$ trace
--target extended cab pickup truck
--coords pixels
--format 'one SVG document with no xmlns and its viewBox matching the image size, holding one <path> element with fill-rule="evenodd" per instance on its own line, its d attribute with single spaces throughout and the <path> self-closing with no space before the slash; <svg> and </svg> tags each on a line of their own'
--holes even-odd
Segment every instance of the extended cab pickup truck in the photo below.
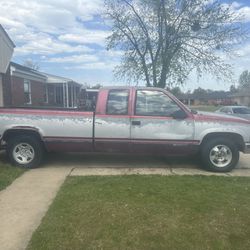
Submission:
<svg viewBox="0 0 250 250">
<path fill-rule="evenodd" d="M 192 111 L 165 90 L 156 88 L 112 87 L 101 89 L 98 94 L 95 111 L 89 112 L 74 110 L 12 109 L 0 108 L 0 130 L 1 146 L 6 149 L 12 163 L 19 166 L 29 168 L 39 166 L 45 151 L 82 152 L 110 152 L 144 154 L 181 155 L 199 154 L 203 162 L 202 166 L 206 167 L 209 171 L 226 172 L 232 170 L 238 162 L 240 150 L 245 153 L 250 153 L 250 122 L 244 119 L 213 113 L 203 113 Z"/>
</svg>

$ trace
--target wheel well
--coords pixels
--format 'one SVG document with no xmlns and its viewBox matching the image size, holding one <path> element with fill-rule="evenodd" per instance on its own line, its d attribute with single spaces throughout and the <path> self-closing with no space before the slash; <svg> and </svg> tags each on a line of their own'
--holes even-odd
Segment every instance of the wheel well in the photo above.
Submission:
<svg viewBox="0 0 250 250">
<path fill-rule="evenodd" d="M 239 150 L 240 151 L 244 151 L 245 144 L 242 136 L 238 134 L 234 133 L 210 133 L 204 137 L 202 141 L 201 146 L 205 144 L 208 140 L 210 140 L 214 138 L 223 137 L 227 139 L 232 140 L 237 146 Z"/>
<path fill-rule="evenodd" d="M 11 138 L 13 138 L 17 136 L 31 136 L 35 138 L 41 142 L 41 143 L 43 142 L 41 137 L 39 133 L 36 131 L 20 129 L 9 129 L 11 130 L 7 130 L 4 134 L 2 138 L 2 141 L 5 141 L 7 144 L 8 142 Z"/>
</svg>

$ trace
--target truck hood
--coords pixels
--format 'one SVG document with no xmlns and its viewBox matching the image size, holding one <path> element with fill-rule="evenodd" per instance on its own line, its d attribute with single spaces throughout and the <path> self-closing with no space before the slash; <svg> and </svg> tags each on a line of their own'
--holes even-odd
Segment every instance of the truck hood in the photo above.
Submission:
<svg viewBox="0 0 250 250">
<path fill-rule="evenodd" d="M 248 120 L 250 120 L 250 114 L 235 114 L 234 116 L 242 118 Z"/>
<path fill-rule="evenodd" d="M 197 120 L 211 121 L 226 122 L 231 122 L 242 123 L 246 124 L 246 123 L 250 125 L 250 121 L 249 120 L 238 117 L 222 114 L 218 113 L 208 112 L 198 111 L 197 114 L 194 115 L 194 119 Z"/>
</svg>

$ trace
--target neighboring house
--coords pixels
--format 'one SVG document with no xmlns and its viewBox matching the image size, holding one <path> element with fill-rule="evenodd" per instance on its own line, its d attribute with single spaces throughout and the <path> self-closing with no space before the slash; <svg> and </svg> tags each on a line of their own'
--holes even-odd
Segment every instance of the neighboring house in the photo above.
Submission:
<svg viewBox="0 0 250 250">
<path fill-rule="evenodd" d="M 45 105 L 50 106 L 57 107 L 72 108 L 77 107 L 77 101 L 81 86 L 83 86 L 81 84 L 77 83 L 70 79 L 53 75 L 44 73 L 41 73 L 46 77 L 45 92 L 45 96 L 44 101 Z"/>
<path fill-rule="evenodd" d="M 3 74 L 3 85 L 8 87 L 3 92 L 5 97 L 4 99 L 3 106 L 8 107 L 21 107 L 25 106 L 36 107 L 42 107 L 44 106 L 49 107 L 68 108 L 72 108 L 77 107 L 77 100 L 81 85 L 77 83 L 70 79 L 52 75 L 37 71 L 25 66 L 12 62 L 10 62 L 9 68 L 5 74 Z"/>
<path fill-rule="evenodd" d="M 240 90 L 239 92 L 232 95 L 231 96 L 233 103 L 238 105 L 245 106 L 250 106 L 250 90 L 246 89 L 247 90 Z"/>
<path fill-rule="evenodd" d="M 15 45 L 10 38 L 6 32 L 0 24 L 0 107 L 4 106 L 5 100 L 7 98 L 10 93 L 9 85 L 6 85 L 3 83 L 6 77 L 6 73 L 8 74 L 7 72 L 9 68 L 9 64 L 12 57 L 14 51 Z"/>
<path fill-rule="evenodd" d="M 12 106 L 16 107 L 23 106 L 43 106 L 44 104 L 45 87 L 47 78 L 42 74 L 37 71 L 19 64 L 11 62 L 10 65 L 10 73 L 9 71 L 10 76 L 9 80 L 7 84 L 9 84 L 11 93 L 6 101 L 5 106 Z"/>
<path fill-rule="evenodd" d="M 232 98 L 231 97 L 230 92 L 220 91 L 214 91 L 210 93 L 204 93 L 200 94 L 196 93 L 192 94 L 183 94 L 176 97 L 185 104 L 193 106 L 204 105 L 228 105 L 233 104 Z"/>
</svg>

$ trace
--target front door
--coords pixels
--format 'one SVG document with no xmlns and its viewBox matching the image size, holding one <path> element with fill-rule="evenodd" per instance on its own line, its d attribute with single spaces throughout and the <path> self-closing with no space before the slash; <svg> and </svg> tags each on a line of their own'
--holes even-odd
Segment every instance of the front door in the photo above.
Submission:
<svg viewBox="0 0 250 250">
<path fill-rule="evenodd" d="M 134 114 L 131 118 L 131 148 L 133 152 L 140 153 L 146 153 L 170 155 L 180 154 L 190 151 L 192 145 L 198 143 L 193 140 L 194 136 L 194 122 L 192 118 L 187 116 L 180 119 L 173 118 L 174 114 L 178 112 L 186 112 L 164 92 L 159 90 L 142 90 L 144 89 L 136 91 Z"/>
</svg>

